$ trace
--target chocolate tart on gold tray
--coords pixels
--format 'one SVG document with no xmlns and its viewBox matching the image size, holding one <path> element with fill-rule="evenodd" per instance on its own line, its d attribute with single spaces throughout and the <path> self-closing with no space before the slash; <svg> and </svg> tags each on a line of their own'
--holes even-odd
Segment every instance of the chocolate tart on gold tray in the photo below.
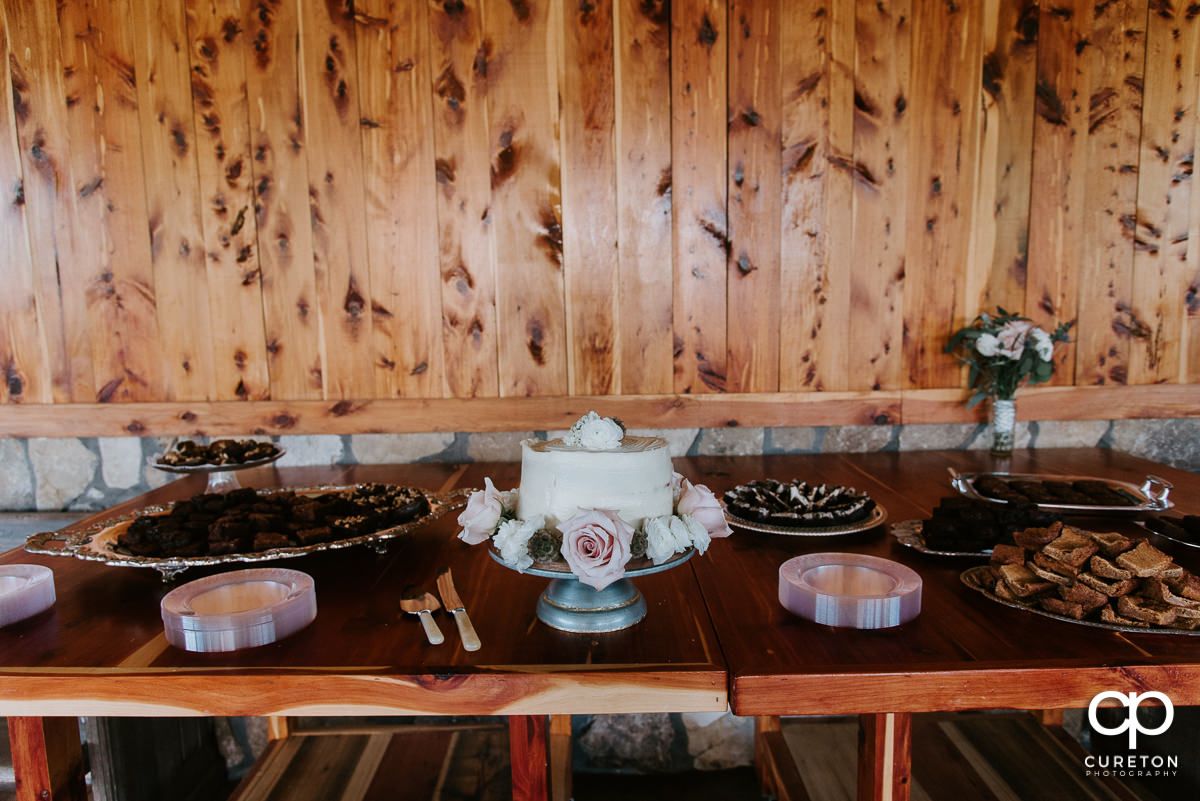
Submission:
<svg viewBox="0 0 1200 801">
<path fill-rule="evenodd" d="M 118 539 L 138 518 L 169 515 L 177 503 L 149 506 L 119 517 L 106 519 L 85 528 L 34 534 L 26 540 L 25 550 L 42 555 L 65 556 L 117 566 L 154 568 L 161 573 L 164 581 L 170 580 L 188 568 L 220 564 L 263 562 L 361 545 L 369 546 L 381 553 L 385 551 L 389 540 L 404 536 L 423 525 L 465 505 L 469 490 L 461 489 L 438 494 L 418 490 L 428 503 L 428 510 L 412 520 L 376 530 L 308 544 L 238 552 L 187 556 L 151 556 L 132 553 L 118 546 Z M 263 498 L 292 492 L 297 496 L 316 496 L 331 493 L 353 493 L 366 485 L 329 485 L 255 490 L 258 496 Z"/>
</svg>

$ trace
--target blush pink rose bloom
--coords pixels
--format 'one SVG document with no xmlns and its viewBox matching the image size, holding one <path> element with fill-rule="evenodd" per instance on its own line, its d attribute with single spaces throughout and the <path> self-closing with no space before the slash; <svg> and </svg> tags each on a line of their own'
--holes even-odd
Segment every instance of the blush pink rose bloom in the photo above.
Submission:
<svg viewBox="0 0 1200 801">
<path fill-rule="evenodd" d="M 1033 326 L 1030 321 L 1014 320 L 1005 324 L 997 334 L 999 345 L 998 353 L 1013 361 L 1019 360 L 1022 355 L 1028 335 Z"/>
<path fill-rule="evenodd" d="M 693 485 L 684 477 L 681 482 L 681 489 L 676 508 L 676 514 L 692 516 L 708 531 L 711 538 L 731 536 L 732 532 L 726 520 L 724 508 L 709 488 L 704 485 Z"/>
<path fill-rule="evenodd" d="M 474 492 L 470 496 L 466 507 L 457 520 L 462 529 L 458 535 L 459 539 L 470 545 L 480 544 L 487 541 L 495 531 L 499 523 L 503 508 L 502 497 L 489 478 L 485 478 L 485 489 Z"/>
<path fill-rule="evenodd" d="M 559 523 L 558 528 L 563 534 L 562 554 L 578 580 L 600 591 L 625 575 L 625 567 L 631 556 L 631 544 L 634 528 L 613 511 L 605 510 L 587 510 L 579 512 L 567 520 Z"/>
</svg>

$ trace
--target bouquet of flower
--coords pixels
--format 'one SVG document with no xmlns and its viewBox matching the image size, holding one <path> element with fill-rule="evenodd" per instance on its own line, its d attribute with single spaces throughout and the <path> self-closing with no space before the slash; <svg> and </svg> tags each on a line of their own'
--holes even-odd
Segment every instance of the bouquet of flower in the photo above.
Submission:
<svg viewBox="0 0 1200 801">
<path fill-rule="evenodd" d="M 968 409 L 987 397 L 1012 400 L 1024 382 L 1033 385 L 1049 381 L 1054 371 L 1053 358 L 1056 344 L 1070 342 L 1068 333 L 1074 322 L 1060 323 L 1050 334 L 1027 319 L 998 307 L 995 317 L 983 312 L 969 325 L 956 332 L 943 349 L 948 353 L 956 353 L 961 361 L 969 365 L 968 388 L 973 391 L 968 403 Z"/>
</svg>

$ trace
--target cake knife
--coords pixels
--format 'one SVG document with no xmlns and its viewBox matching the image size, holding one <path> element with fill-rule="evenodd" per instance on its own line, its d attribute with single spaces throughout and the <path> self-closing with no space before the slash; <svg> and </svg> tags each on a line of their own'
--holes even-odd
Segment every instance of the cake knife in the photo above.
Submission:
<svg viewBox="0 0 1200 801">
<path fill-rule="evenodd" d="M 402 612 L 418 615 L 428 640 L 433 645 L 441 644 L 444 640 L 444 636 L 431 615 L 433 611 L 439 608 L 438 600 L 430 593 L 422 591 L 411 585 L 403 590 L 400 605 Z"/>
<path fill-rule="evenodd" d="M 441 570 L 435 581 L 445 609 L 452 614 L 459 631 L 465 651 L 477 651 L 481 646 L 480 640 L 468 615 L 464 605 L 456 590 L 450 568 L 446 567 Z"/>
</svg>

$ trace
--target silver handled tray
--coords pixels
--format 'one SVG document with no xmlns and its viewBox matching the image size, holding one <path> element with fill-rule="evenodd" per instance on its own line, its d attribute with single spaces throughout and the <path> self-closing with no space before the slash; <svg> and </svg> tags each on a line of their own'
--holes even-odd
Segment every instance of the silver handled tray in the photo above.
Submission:
<svg viewBox="0 0 1200 801">
<path fill-rule="evenodd" d="M 1128 500 L 1127 504 L 1067 502 L 1052 500 L 1027 500 L 1042 510 L 1070 514 L 1128 514 L 1163 511 L 1175 505 L 1168 497 L 1173 485 L 1168 481 L 1156 476 L 1148 476 L 1140 485 L 1108 478 L 1088 476 L 1041 474 L 1015 474 L 999 472 L 987 473 L 959 473 L 953 468 L 948 468 L 952 487 L 966 497 L 990 503 L 1005 504 L 1011 501 L 987 495 L 976 485 L 982 481 L 986 484 L 989 479 L 997 479 L 1006 483 L 1016 482 L 1070 484 L 1077 482 L 1098 482 Z"/>
</svg>

